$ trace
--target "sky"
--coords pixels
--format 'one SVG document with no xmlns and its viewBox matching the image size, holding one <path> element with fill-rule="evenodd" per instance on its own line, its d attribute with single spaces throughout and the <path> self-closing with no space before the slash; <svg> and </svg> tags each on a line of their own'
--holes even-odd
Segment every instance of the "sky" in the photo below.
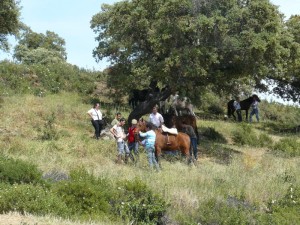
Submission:
<svg viewBox="0 0 300 225">
<path fill-rule="evenodd" d="M 69 63 L 74 64 L 82 68 L 100 70 L 102 70 L 110 64 L 108 62 L 104 61 L 97 63 L 96 62 L 92 55 L 93 49 L 97 46 L 97 42 L 95 40 L 96 35 L 90 27 L 90 23 L 92 16 L 101 11 L 101 6 L 103 3 L 112 4 L 118 1 L 116 0 L 58 0 L 21 0 L 20 6 L 22 6 L 21 15 L 21 20 L 35 32 L 45 34 L 47 30 L 55 32 L 66 41 L 66 50 Z M 287 20 L 291 15 L 300 14 L 300 0 L 271 0 L 272 3 L 279 6 L 279 10 L 285 15 Z M 12 51 L 8 54 L 1 52 L 0 59 L 7 58 L 11 58 Z M 12 45 L 14 44 L 13 38 L 10 38 Z"/>
</svg>

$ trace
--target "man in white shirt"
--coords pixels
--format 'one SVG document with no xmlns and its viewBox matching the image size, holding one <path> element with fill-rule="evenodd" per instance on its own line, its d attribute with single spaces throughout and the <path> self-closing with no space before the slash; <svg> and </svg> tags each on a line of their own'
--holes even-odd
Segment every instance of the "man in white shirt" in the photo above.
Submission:
<svg viewBox="0 0 300 225">
<path fill-rule="evenodd" d="M 87 113 L 91 118 L 91 122 L 95 130 L 95 135 L 94 135 L 97 140 L 99 140 L 100 136 L 100 133 L 102 129 L 102 114 L 100 110 L 100 103 L 95 103 L 93 107 Z"/>
<path fill-rule="evenodd" d="M 121 118 L 120 121 L 111 128 L 110 131 L 112 133 L 116 140 L 117 144 L 117 148 L 118 152 L 117 161 L 120 164 L 125 153 L 125 160 L 126 162 L 130 154 L 130 152 L 127 145 L 125 141 L 126 137 L 123 126 L 124 126 L 126 121 L 125 118 Z"/>
<path fill-rule="evenodd" d="M 153 107 L 152 112 L 149 116 L 149 120 L 148 121 L 152 123 L 156 128 L 160 128 L 162 124 L 163 125 L 164 124 L 164 120 L 161 114 L 159 112 L 158 114 L 157 107 Z"/>
</svg>

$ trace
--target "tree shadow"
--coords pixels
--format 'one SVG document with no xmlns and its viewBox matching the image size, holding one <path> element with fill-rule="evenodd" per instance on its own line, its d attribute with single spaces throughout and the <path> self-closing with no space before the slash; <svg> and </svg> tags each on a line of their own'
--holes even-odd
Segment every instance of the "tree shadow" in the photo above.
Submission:
<svg viewBox="0 0 300 225">
<path fill-rule="evenodd" d="M 234 157 L 234 155 L 240 154 L 242 153 L 238 151 L 220 144 L 208 142 L 203 142 L 202 145 L 203 146 L 200 151 L 201 154 L 207 157 L 212 157 L 214 162 L 219 163 L 217 164 L 229 165 Z"/>
<path fill-rule="evenodd" d="M 227 142 L 226 138 L 220 133 L 219 132 L 214 129 L 216 128 L 208 127 L 200 127 L 198 130 L 202 137 L 202 139 L 210 141 L 214 141 L 214 142 L 226 144 Z M 201 140 L 200 141 L 201 143 Z"/>
</svg>

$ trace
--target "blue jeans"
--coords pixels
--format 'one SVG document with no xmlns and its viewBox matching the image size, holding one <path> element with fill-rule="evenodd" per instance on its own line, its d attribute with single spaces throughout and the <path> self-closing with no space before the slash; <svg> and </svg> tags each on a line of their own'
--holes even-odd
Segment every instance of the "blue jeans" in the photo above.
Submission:
<svg viewBox="0 0 300 225">
<path fill-rule="evenodd" d="M 139 143 L 137 142 L 131 142 L 133 143 L 128 143 L 128 146 L 130 153 L 133 149 L 135 155 L 138 155 L 139 154 L 138 150 L 139 146 Z"/>
<path fill-rule="evenodd" d="M 155 166 L 157 170 L 159 170 L 159 166 L 156 160 L 154 152 L 154 147 L 148 147 L 146 148 L 148 159 L 149 165 L 152 170 L 154 164 L 154 166 Z"/>
<path fill-rule="evenodd" d="M 127 145 L 124 141 L 120 142 L 117 142 L 118 154 L 119 155 L 124 155 L 125 153 L 127 154 L 131 153 L 129 151 L 129 149 Z"/>
<path fill-rule="evenodd" d="M 197 160 L 198 155 L 197 142 L 197 138 L 190 138 L 191 142 L 190 149 L 190 153 L 191 157 L 193 153 L 195 159 Z"/>
<path fill-rule="evenodd" d="M 252 121 L 252 117 L 255 113 L 256 117 L 258 123 L 259 121 L 259 114 L 258 109 L 253 109 L 250 114 L 250 124 Z"/>
</svg>

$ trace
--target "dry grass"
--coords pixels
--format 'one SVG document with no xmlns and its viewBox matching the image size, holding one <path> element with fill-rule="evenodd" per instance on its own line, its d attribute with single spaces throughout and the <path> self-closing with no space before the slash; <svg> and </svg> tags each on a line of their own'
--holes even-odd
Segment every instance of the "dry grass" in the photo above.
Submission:
<svg viewBox="0 0 300 225">
<path fill-rule="evenodd" d="M 92 138 L 93 130 L 86 112 L 91 106 L 83 104 L 79 96 L 63 93 L 65 94 L 53 95 L 42 98 L 31 96 L 19 96 L 5 97 L 0 114 L 1 118 L 0 123 L 0 150 L 2 154 L 34 162 L 45 173 L 54 170 L 67 173 L 72 169 L 82 166 L 97 176 L 107 177 L 113 181 L 127 179 L 131 180 L 137 177 L 144 181 L 156 192 L 161 194 L 171 205 L 168 212 L 171 217 L 176 217 L 177 214 L 193 214 L 195 209 L 202 203 L 212 198 L 222 199 L 232 196 L 245 195 L 248 202 L 259 205 L 262 209 L 268 200 L 281 198 L 290 184 L 282 180 L 285 173 L 294 174 L 299 174 L 300 168 L 300 158 L 288 159 L 279 158 L 267 153 L 267 149 L 261 148 L 237 147 L 232 144 L 230 135 L 235 128 L 236 124 L 223 121 L 198 121 L 198 126 L 212 127 L 224 136 L 229 143 L 225 145 L 242 153 L 234 156 L 230 164 L 222 164 L 216 163 L 213 157 L 202 156 L 196 166 L 188 166 L 180 161 L 172 162 L 162 160 L 163 169 L 159 174 L 148 170 L 146 155 L 142 152 L 140 162 L 135 166 L 131 164 L 127 165 L 121 165 L 115 164 L 116 147 L 113 141 L 96 141 Z M 93 223 L 81 223 L 69 221 L 63 221 L 56 218 L 46 217 L 23 216 L 14 213 L 0 216 L 3 221 L 8 221 L 12 218 L 11 224 L 50 224 L 95 224 Z M 55 116 L 55 128 L 64 134 L 58 140 L 42 141 L 38 138 L 46 120 L 52 112 Z M 300 178 L 296 175 L 296 182 L 300 184 Z"/>
</svg>

